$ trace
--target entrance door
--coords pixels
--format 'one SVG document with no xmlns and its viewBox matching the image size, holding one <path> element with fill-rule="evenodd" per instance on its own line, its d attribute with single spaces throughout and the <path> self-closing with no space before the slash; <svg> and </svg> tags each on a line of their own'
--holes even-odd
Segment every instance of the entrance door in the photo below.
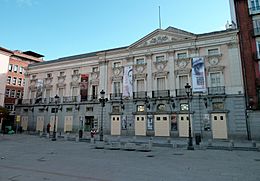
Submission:
<svg viewBox="0 0 260 181">
<path fill-rule="evenodd" d="M 84 131 L 90 131 L 95 128 L 94 121 L 94 116 L 85 116 L 85 120 Z"/>
<path fill-rule="evenodd" d="M 22 116 L 21 123 L 22 129 L 23 131 L 27 131 L 28 125 L 28 116 Z"/>
<path fill-rule="evenodd" d="M 55 116 L 51 116 L 50 118 L 50 122 L 51 128 L 50 126 L 50 131 L 53 131 L 54 129 L 54 122 L 55 124 L 55 131 L 57 131 L 58 125 L 58 117 L 56 114 L 56 124 L 55 121 Z"/>
<path fill-rule="evenodd" d="M 146 136 L 146 115 L 136 115 L 135 118 L 135 135 L 142 136 Z"/>
<path fill-rule="evenodd" d="M 44 127 L 44 116 L 37 116 L 36 130 L 37 131 L 43 131 Z"/>
<path fill-rule="evenodd" d="M 170 136 L 170 130 L 169 115 L 155 115 L 154 118 L 155 118 L 154 125 L 155 136 Z"/>
<path fill-rule="evenodd" d="M 121 133 L 121 120 L 120 115 L 112 115 L 111 118 L 111 135 L 120 135 Z"/>
<path fill-rule="evenodd" d="M 179 114 L 178 119 L 179 120 L 178 127 L 179 133 L 179 137 L 188 137 L 189 135 L 189 118 L 188 114 Z M 193 131 L 192 120 L 192 116 L 191 119 L 191 132 Z M 193 135 L 192 133 L 191 136 Z"/>
<path fill-rule="evenodd" d="M 73 123 L 73 116 L 65 116 L 64 119 L 65 119 L 64 122 L 64 132 L 66 133 L 67 132 L 71 132 L 72 131 Z"/>
<path fill-rule="evenodd" d="M 227 131 L 226 114 L 224 113 L 215 113 L 217 114 L 213 114 L 211 115 L 212 125 L 212 131 L 213 139 L 225 139 L 229 138 L 227 136 Z"/>
</svg>

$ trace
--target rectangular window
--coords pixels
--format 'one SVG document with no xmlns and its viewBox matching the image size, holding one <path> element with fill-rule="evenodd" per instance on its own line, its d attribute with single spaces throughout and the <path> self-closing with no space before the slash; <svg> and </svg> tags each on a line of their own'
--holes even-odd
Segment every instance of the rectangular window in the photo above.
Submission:
<svg viewBox="0 0 260 181">
<path fill-rule="evenodd" d="M 74 69 L 76 70 L 73 70 L 73 75 L 78 75 L 79 74 L 79 70 L 78 69 Z"/>
<path fill-rule="evenodd" d="M 50 94 L 51 90 L 50 89 L 46 89 L 46 93 L 45 97 L 48 98 L 50 97 Z"/>
<path fill-rule="evenodd" d="M 165 57 L 164 59 L 164 56 L 156 56 L 156 62 L 160 62 L 164 61 Z"/>
<path fill-rule="evenodd" d="M 93 99 L 97 99 L 98 95 L 98 89 L 97 85 L 92 85 L 92 93 Z"/>
<path fill-rule="evenodd" d="M 260 7 L 259 0 L 250 0 L 250 2 L 251 10 L 254 11 L 260 10 Z"/>
<path fill-rule="evenodd" d="M 47 78 L 51 78 L 52 76 L 51 72 L 50 74 L 49 72 L 47 75 Z"/>
<path fill-rule="evenodd" d="M 98 67 L 93 67 L 92 70 L 92 72 L 98 72 Z"/>
<path fill-rule="evenodd" d="M 16 85 L 17 78 L 15 77 L 13 77 L 12 84 L 15 85 Z"/>
<path fill-rule="evenodd" d="M 144 80 L 137 80 L 137 92 L 145 91 Z"/>
<path fill-rule="evenodd" d="M 215 55 L 219 54 L 219 49 L 217 48 L 213 48 L 215 49 L 208 49 L 208 55 Z"/>
<path fill-rule="evenodd" d="M 179 76 L 179 89 L 184 89 L 186 84 L 188 83 L 188 75 L 181 75 L 183 76 Z"/>
<path fill-rule="evenodd" d="M 15 90 L 11 90 L 11 96 L 10 97 L 14 98 L 15 96 Z"/>
<path fill-rule="evenodd" d="M 8 76 L 7 80 L 7 84 L 10 84 L 11 82 L 11 76 Z"/>
<path fill-rule="evenodd" d="M 145 64 L 145 62 L 144 58 L 140 58 L 136 59 L 136 64 Z"/>
<path fill-rule="evenodd" d="M 181 103 L 180 106 L 180 110 L 183 111 L 188 111 L 189 109 L 189 107 L 187 103 Z"/>
<path fill-rule="evenodd" d="M 9 64 L 8 68 L 10 73 L 11 71 L 12 73 L 13 65 L 12 64 Z"/>
<path fill-rule="evenodd" d="M 59 88 L 59 96 L 62 97 L 63 97 L 64 93 L 64 88 Z"/>
<path fill-rule="evenodd" d="M 62 71 L 61 73 L 60 71 L 60 76 L 64 76 L 65 74 L 66 73 Z"/>
<path fill-rule="evenodd" d="M 23 83 L 22 86 L 25 86 L 25 79 L 23 79 Z"/>
<path fill-rule="evenodd" d="M 18 65 L 14 65 L 14 72 L 17 72 L 18 70 Z"/>
<path fill-rule="evenodd" d="M 210 73 L 210 83 L 211 87 L 216 87 L 221 86 L 221 73 L 219 72 L 215 72 L 217 73 Z"/>
<path fill-rule="evenodd" d="M 177 53 L 177 59 L 182 59 L 187 58 L 187 53 L 185 52 L 183 53 Z"/>
<path fill-rule="evenodd" d="M 157 90 L 165 90 L 166 88 L 165 81 L 165 77 L 161 78 L 157 78 Z"/>
<path fill-rule="evenodd" d="M 113 68 L 120 67 L 121 66 L 121 62 L 114 62 L 113 64 Z"/>
<path fill-rule="evenodd" d="M 93 107 L 86 107 L 86 111 L 89 112 L 93 112 Z"/>
<path fill-rule="evenodd" d="M 58 108 L 52 108 L 51 111 L 51 113 L 55 113 L 56 112 L 57 113 L 58 112 Z"/>
<path fill-rule="evenodd" d="M 24 69 L 21 65 L 19 68 L 19 73 L 22 74 L 23 74 L 23 69 Z"/>
<path fill-rule="evenodd" d="M 144 112 L 144 105 L 138 105 L 137 108 L 137 112 Z"/>
<path fill-rule="evenodd" d="M 6 89 L 5 95 L 6 97 L 10 97 L 10 89 Z"/>
<path fill-rule="evenodd" d="M 21 98 L 21 90 L 17 90 L 16 97 L 17 98 Z"/>
<path fill-rule="evenodd" d="M 19 78 L 18 81 L 18 85 L 21 86 L 22 86 L 22 78 Z"/>
<path fill-rule="evenodd" d="M 66 107 L 66 112 L 72 112 L 72 107 L 68 107 L 67 109 Z"/>
<path fill-rule="evenodd" d="M 114 94 L 119 94 L 121 92 L 120 89 L 120 82 L 114 82 Z"/>
</svg>

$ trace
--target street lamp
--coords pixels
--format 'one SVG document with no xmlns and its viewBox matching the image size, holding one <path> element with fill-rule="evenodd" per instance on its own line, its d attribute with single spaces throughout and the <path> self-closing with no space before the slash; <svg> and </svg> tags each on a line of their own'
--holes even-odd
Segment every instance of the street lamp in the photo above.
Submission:
<svg viewBox="0 0 260 181">
<path fill-rule="evenodd" d="M 189 126 L 189 138 L 188 145 L 187 149 L 190 150 L 194 150 L 192 137 L 191 134 L 191 126 L 190 111 L 190 101 L 191 91 L 191 87 L 188 82 L 185 86 L 185 91 L 187 95 L 188 99 L 188 109 L 189 113 L 188 111 Z"/>
<path fill-rule="evenodd" d="M 55 97 L 55 110 L 54 125 L 53 136 L 52 141 L 56 141 L 56 114 L 58 110 L 57 105 L 59 97 L 58 95 L 55 95 L 54 99 Z"/>
<path fill-rule="evenodd" d="M 101 104 L 101 109 L 102 107 L 101 112 L 101 119 L 100 134 L 100 141 L 103 141 L 103 109 L 105 106 L 105 102 L 109 101 L 107 100 L 109 99 L 105 98 L 105 91 L 103 90 L 102 89 L 100 93 L 101 97 L 100 96 L 99 100 Z"/>
</svg>

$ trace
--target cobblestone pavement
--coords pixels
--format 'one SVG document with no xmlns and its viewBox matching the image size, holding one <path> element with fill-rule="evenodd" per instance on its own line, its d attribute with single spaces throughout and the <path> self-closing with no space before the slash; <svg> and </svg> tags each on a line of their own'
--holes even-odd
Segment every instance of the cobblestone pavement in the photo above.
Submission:
<svg viewBox="0 0 260 181">
<path fill-rule="evenodd" d="M 195 181 L 201 181 L 205 180 L 209 181 L 228 181 L 232 180 L 239 181 L 260 181 L 260 152 L 254 151 L 237 151 L 215 150 L 199 150 L 189 151 L 183 148 L 179 148 L 153 147 L 151 152 L 126 151 L 122 150 L 94 149 L 92 144 L 84 142 L 64 141 L 62 140 L 52 141 L 46 138 L 41 138 L 37 136 L 25 135 L 0 135 L 0 181 L 70 181 L 144 181 L 170 181 L 174 180 Z"/>
</svg>

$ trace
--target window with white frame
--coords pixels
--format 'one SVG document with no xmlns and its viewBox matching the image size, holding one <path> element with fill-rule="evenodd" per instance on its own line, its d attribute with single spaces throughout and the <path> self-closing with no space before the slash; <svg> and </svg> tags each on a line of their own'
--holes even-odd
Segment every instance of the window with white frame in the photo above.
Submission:
<svg viewBox="0 0 260 181">
<path fill-rule="evenodd" d="M 157 63 L 160 62 L 164 61 L 165 59 L 164 55 L 159 55 L 161 56 L 156 56 L 156 61 Z"/>
<path fill-rule="evenodd" d="M 18 78 L 18 85 L 21 86 L 22 86 L 22 78 Z"/>
<path fill-rule="evenodd" d="M 19 73 L 22 74 L 23 74 L 23 69 L 24 69 L 21 65 L 19 68 Z"/>
<path fill-rule="evenodd" d="M 208 49 L 208 55 L 215 55 L 219 54 L 219 49 L 217 48 L 211 48 L 213 49 Z"/>
<path fill-rule="evenodd" d="M 136 81 L 137 85 L 137 92 L 145 91 L 144 79 L 141 79 Z"/>
<path fill-rule="evenodd" d="M 177 53 L 177 59 L 182 59 L 187 58 L 187 53 L 185 52 L 180 52 L 182 53 Z"/>
<path fill-rule="evenodd" d="M 11 82 L 11 76 L 8 76 L 7 80 L 7 84 L 10 84 Z"/>
<path fill-rule="evenodd" d="M 259 35 L 260 31 L 260 19 L 255 19 L 253 22 L 254 31 L 255 35 Z"/>
<path fill-rule="evenodd" d="M 6 97 L 10 97 L 10 89 L 6 89 L 5 94 Z"/>
<path fill-rule="evenodd" d="M 11 90 L 11 94 L 10 97 L 14 98 L 15 97 L 15 93 L 16 91 L 15 90 Z"/>
<path fill-rule="evenodd" d="M 256 41 L 257 54 L 257 58 L 260 58 L 260 40 Z"/>
<path fill-rule="evenodd" d="M 17 98 L 21 98 L 21 90 L 17 90 L 16 97 Z"/>
<path fill-rule="evenodd" d="M 17 72 L 18 70 L 18 65 L 14 65 L 14 72 Z"/>
<path fill-rule="evenodd" d="M 12 72 L 13 66 L 12 64 L 9 64 L 8 68 L 9 72 Z"/>
<path fill-rule="evenodd" d="M 185 89 L 185 86 L 188 82 L 188 75 L 180 75 L 179 78 L 179 89 Z"/>
<path fill-rule="evenodd" d="M 114 86 L 114 92 L 113 90 L 114 94 L 120 94 L 121 90 L 120 92 L 120 82 L 114 82 L 113 88 Z"/>
<path fill-rule="evenodd" d="M 121 66 L 121 62 L 114 62 L 113 64 L 113 68 L 120 67 Z"/>
<path fill-rule="evenodd" d="M 210 87 L 215 87 L 222 86 L 222 73 L 220 72 L 213 72 L 211 73 L 210 74 Z"/>
<path fill-rule="evenodd" d="M 17 78 L 15 77 L 13 77 L 12 84 L 15 85 L 16 85 Z"/>
<path fill-rule="evenodd" d="M 157 90 L 165 90 L 166 89 L 165 78 L 166 77 L 160 77 L 162 78 L 157 78 Z"/>
<path fill-rule="evenodd" d="M 141 64 L 145 64 L 145 62 L 144 58 L 137 58 L 136 60 L 136 64 L 141 65 Z"/>
<path fill-rule="evenodd" d="M 250 0 L 250 6 L 251 10 L 256 11 L 256 10 L 260 10 L 260 7 L 259 0 Z"/>
</svg>

